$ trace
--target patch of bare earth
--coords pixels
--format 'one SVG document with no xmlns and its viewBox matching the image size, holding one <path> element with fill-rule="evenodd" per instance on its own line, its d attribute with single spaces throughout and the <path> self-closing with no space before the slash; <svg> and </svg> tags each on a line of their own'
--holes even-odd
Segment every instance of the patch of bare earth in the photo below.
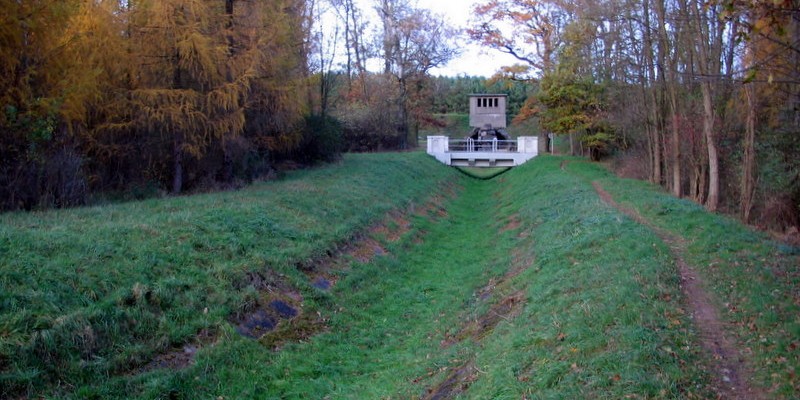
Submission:
<svg viewBox="0 0 800 400">
<path fill-rule="evenodd" d="M 389 216 L 389 218 L 385 222 L 375 226 L 369 230 L 371 236 L 385 237 L 388 242 L 395 242 L 401 239 L 403 235 L 410 231 L 411 227 L 411 222 L 401 214 L 396 213 Z"/>
<path fill-rule="evenodd" d="M 492 305 L 489 310 L 478 318 L 468 322 L 456 336 L 459 341 L 469 337 L 477 341 L 481 340 L 488 334 L 502 321 L 511 321 L 518 315 L 524 302 L 525 298 L 524 290 L 521 290 L 511 295 L 505 297 L 498 302 Z"/>
<path fill-rule="evenodd" d="M 348 251 L 348 255 L 362 263 L 368 263 L 374 259 L 377 256 L 385 255 L 386 251 L 380 243 L 371 237 L 365 237 L 354 243 L 352 248 Z"/>
<path fill-rule="evenodd" d="M 702 280 L 694 269 L 687 264 L 683 256 L 685 249 L 685 240 L 654 225 L 635 210 L 618 204 L 612 197 L 596 180 L 592 185 L 599 196 L 603 201 L 651 230 L 670 248 L 671 254 L 677 265 L 681 280 L 681 288 L 699 334 L 700 344 L 707 355 L 709 365 L 712 370 L 713 388 L 721 399 L 763 399 L 768 397 L 762 389 L 752 386 L 749 381 L 754 374 L 737 349 L 732 333 L 721 319 L 712 298 L 704 289 Z"/>
<path fill-rule="evenodd" d="M 305 272 L 313 286 L 321 290 L 329 290 L 336 284 L 337 278 L 336 271 L 349 269 L 353 260 L 365 264 L 370 262 L 377 256 L 389 255 L 383 244 L 398 242 L 413 228 L 409 215 L 431 218 L 442 218 L 448 215 L 444 204 L 450 199 L 458 195 L 458 187 L 451 184 L 445 184 L 442 188 L 440 193 L 435 194 L 420 206 L 410 203 L 407 210 L 398 210 L 391 212 L 380 222 L 367 229 L 364 234 L 356 235 L 346 242 L 329 251 L 323 256 L 298 265 L 297 268 Z M 417 232 L 414 237 L 409 240 L 416 244 L 421 243 L 425 232 Z"/>
<path fill-rule="evenodd" d="M 142 371 L 150 371 L 156 369 L 168 368 L 174 370 L 179 370 L 187 367 L 193 364 L 196 354 L 199 349 L 208 345 L 215 341 L 216 335 L 205 328 L 197 334 L 192 343 L 188 343 L 179 348 L 174 348 L 153 358 L 149 363 L 142 368 Z"/>
<path fill-rule="evenodd" d="M 479 372 L 472 359 L 455 368 L 451 368 L 446 378 L 438 385 L 434 388 L 428 390 L 427 394 L 422 398 L 426 400 L 440 400 L 453 398 L 460 394 L 465 392 L 473 382 L 477 381 L 478 377 L 477 373 Z"/>
<path fill-rule="evenodd" d="M 505 226 L 500 229 L 500 232 L 503 233 L 509 231 L 514 231 L 518 229 L 520 227 L 521 223 L 519 219 L 518 215 L 514 215 L 509 218 L 509 220 Z"/>
<path fill-rule="evenodd" d="M 443 196 L 437 196 L 439 195 L 433 197 L 427 202 L 423 205 L 421 214 L 436 218 L 444 218 L 448 216 L 448 214 L 444 204 L 446 198 Z"/>
<path fill-rule="evenodd" d="M 278 350 L 286 343 L 301 342 L 326 329 L 327 320 L 319 313 L 310 313 L 303 309 L 303 296 L 282 278 L 270 270 L 247 274 L 247 282 L 242 287 L 251 286 L 260 293 L 259 298 L 245 309 L 231 317 L 230 321 L 240 335 L 257 340 L 269 347 Z M 337 280 L 336 271 L 348 268 L 352 262 L 369 263 L 376 257 L 387 254 L 383 246 L 375 239 L 368 235 L 357 235 L 348 243 L 328 252 L 323 256 L 297 266 L 309 277 L 311 286 L 324 291 L 331 290 Z"/>
</svg>

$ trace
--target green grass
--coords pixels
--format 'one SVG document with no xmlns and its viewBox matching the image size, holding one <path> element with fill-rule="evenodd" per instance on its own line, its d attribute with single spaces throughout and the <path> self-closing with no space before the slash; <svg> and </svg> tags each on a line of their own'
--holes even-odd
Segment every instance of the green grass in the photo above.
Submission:
<svg viewBox="0 0 800 400">
<path fill-rule="evenodd" d="M 520 398 L 523 394 L 535 398 L 622 398 L 633 395 L 643 398 L 673 398 L 709 394 L 703 389 L 708 377 L 697 367 L 698 355 L 691 350 L 692 333 L 687 330 L 688 318 L 680 313 L 678 279 L 667 250 L 652 233 L 602 203 L 588 184 L 559 170 L 559 159 L 543 156 L 500 177 L 497 199 L 501 208 L 516 213 L 527 236 L 519 245 L 532 261 L 531 266 L 514 280 L 527 290 L 528 302 L 522 314 L 509 324 L 499 326 L 476 352 L 476 363 L 485 374 L 470 387 L 468 398 Z"/>
<path fill-rule="evenodd" d="M 0 215 L 0 386 L 2 394 L 78 398 L 420 398 L 443 382 L 454 369 L 465 367 L 471 371 L 459 398 L 711 398 L 707 365 L 682 302 L 678 274 L 669 250 L 653 232 L 601 202 L 590 183 L 597 179 L 620 201 L 639 207 L 650 219 L 690 240 L 688 262 L 716 264 L 703 272 L 722 302 L 747 295 L 735 315 L 756 316 L 758 342 L 751 345 L 756 358 L 766 370 L 757 377 L 766 386 L 776 384 L 777 397 L 796 398 L 786 371 L 797 366 L 796 349 L 787 348 L 798 336 L 797 314 L 791 303 L 796 274 L 768 280 L 766 269 L 797 265 L 788 253 L 747 228 L 670 197 L 645 184 L 617 179 L 595 164 L 572 162 L 561 171 L 562 158 L 543 156 L 490 180 L 470 179 L 418 152 L 349 156 L 340 165 L 296 173 L 279 182 L 263 183 L 243 191 L 56 212 Z M 253 309 L 253 304 L 295 292 L 302 297 L 303 316 L 258 341 L 237 334 L 230 318 Z M 210 332 L 192 364 L 181 370 L 144 368 L 155 355 L 196 340 L 200 332 Z M 312 264 L 337 247 L 373 241 L 380 249 L 370 261 L 342 254 L 331 267 Z M 309 268 L 332 276 L 337 284 L 328 292 L 310 287 Z M 482 329 L 479 323 L 512 298 L 518 306 Z M 260 272 L 271 284 L 259 285 L 248 277 Z M 293 335 L 290 330 L 305 330 L 310 335 Z M 402 219 L 411 223 L 408 230 L 400 229 Z M 378 223 L 387 229 L 366 229 Z"/>
<path fill-rule="evenodd" d="M 497 252 L 509 249 L 511 242 L 500 248 L 493 247 L 494 238 L 483 237 L 493 221 L 471 211 L 477 206 L 489 207 L 486 187 L 478 188 L 468 182 L 466 191 L 479 198 L 461 197 L 448 208 L 451 214 L 446 217 L 433 217 L 428 213 L 413 217 L 414 232 L 409 232 L 405 241 L 387 246 L 389 255 L 378 258 L 368 265 L 357 264 L 343 274 L 332 295 L 337 299 L 328 330 L 307 343 L 288 346 L 278 354 L 258 352 L 258 344 L 240 339 L 238 345 L 248 349 L 241 352 L 243 359 L 232 358 L 220 353 L 211 354 L 208 363 L 225 369 L 225 382 L 236 382 L 215 392 L 222 382 L 217 375 L 200 375 L 200 381 L 207 383 L 204 394 L 228 397 L 303 398 L 380 398 L 390 396 L 408 398 L 424 393 L 425 386 L 411 384 L 412 380 L 427 373 L 431 365 L 445 365 L 463 349 L 464 345 L 442 350 L 440 341 L 445 330 L 462 322 L 458 310 L 469 301 L 476 288 L 488 281 L 491 276 L 501 274 L 505 267 Z M 423 233 L 423 243 L 415 244 L 413 238 Z M 254 365 L 261 366 L 258 373 L 251 372 Z"/>
<path fill-rule="evenodd" d="M 795 376 L 800 365 L 800 317 L 800 249 L 772 241 L 768 236 L 743 225 L 730 217 L 706 212 L 702 207 L 688 200 L 674 198 L 658 187 L 643 182 L 616 178 L 600 167 L 584 162 L 572 162 L 566 168 L 585 179 L 599 181 L 616 200 L 634 209 L 658 226 L 686 240 L 687 248 L 686 261 L 696 269 L 706 283 L 706 288 L 717 300 L 721 315 L 737 335 L 738 345 L 743 354 L 750 354 L 757 381 L 765 388 L 772 389 L 776 398 L 800 398 L 800 383 Z"/>
<path fill-rule="evenodd" d="M 16 393 L 64 395 L 76 387 L 102 386 L 109 376 L 126 375 L 146 365 L 156 355 L 192 340 L 202 330 L 225 338 L 232 333 L 227 319 L 246 310 L 259 296 L 250 286 L 248 273 L 270 271 L 304 294 L 307 305 L 313 309 L 316 295 L 298 268 L 326 254 L 393 210 L 409 207 L 429 196 L 443 180 L 459 177 L 453 171 L 439 168 L 433 160 L 421 153 L 347 156 L 342 164 L 322 169 L 297 172 L 280 181 L 258 184 L 243 191 L 137 202 L 118 205 L 36 213 L 15 213 L 0 215 L 0 398 Z"/>
<path fill-rule="evenodd" d="M 163 382 L 142 375 L 136 383 L 122 378 L 105 396 L 133 386 L 143 398 L 169 393 L 178 398 L 212 397 L 309 398 L 418 398 L 445 379 L 449 370 L 471 362 L 478 368 L 477 379 L 462 396 L 469 398 L 520 398 L 524 393 L 542 398 L 619 398 L 632 394 L 647 398 L 680 397 L 692 392 L 704 396 L 702 384 L 708 380 L 697 366 L 697 354 L 691 353 L 687 318 L 678 312 L 676 301 L 665 302 L 664 298 L 678 299 L 677 279 L 665 248 L 656 246 L 654 235 L 599 203 L 590 186 L 564 173 L 549 174 L 558 165 L 546 160 L 510 172 L 498 181 L 463 180 L 460 195 L 446 204 L 447 216 L 427 212 L 411 217 L 413 229 L 398 242 L 384 243 L 388 253 L 366 264 L 356 263 L 342 273 L 324 313 L 329 316 L 328 329 L 305 342 L 286 345 L 277 353 L 268 351 L 260 343 L 230 334 L 225 343 L 204 351 L 197 365 Z M 507 296 L 521 290 L 526 300 L 520 314 L 477 336 L 460 337 L 458 333 Z M 485 287 L 494 287 L 487 299 L 479 295 Z M 516 268 L 520 274 L 504 276 Z"/>
</svg>

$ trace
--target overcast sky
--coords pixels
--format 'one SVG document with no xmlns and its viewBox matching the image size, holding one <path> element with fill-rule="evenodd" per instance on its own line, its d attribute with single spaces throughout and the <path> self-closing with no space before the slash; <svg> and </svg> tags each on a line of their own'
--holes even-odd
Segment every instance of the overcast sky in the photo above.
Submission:
<svg viewBox="0 0 800 400">
<path fill-rule="evenodd" d="M 460 56 L 441 68 L 437 68 L 430 71 L 434 75 L 455 76 L 462 75 L 490 77 L 503 66 L 516 64 L 517 60 L 510 56 L 495 50 L 485 48 L 471 42 L 464 36 L 458 40 L 457 44 L 462 52 Z M 442 15 L 453 27 L 463 30 L 467 28 L 470 20 L 473 19 L 471 15 L 475 4 L 487 0 L 418 0 L 417 6 L 421 8 L 427 8 L 438 14 Z M 374 9 L 375 0 L 355 0 L 362 10 L 374 29 L 379 28 L 379 21 L 377 13 Z M 373 60 L 380 69 L 380 60 Z M 337 55 L 341 58 L 341 52 Z"/>
<path fill-rule="evenodd" d="M 509 55 L 471 43 L 465 39 L 461 44 L 462 55 L 442 68 L 432 70 L 433 75 L 442 75 L 453 76 L 465 74 L 472 76 L 491 76 L 503 66 L 520 62 Z M 472 11 L 475 4 L 484 1 L 468 0 L 436 0 L 432 1 L 419 1 L 419 7 L 427 8 L 443 16 L 454 26 L 461 29 L 466 29 L 470 20 L 472 20 Z"/>
</svg>

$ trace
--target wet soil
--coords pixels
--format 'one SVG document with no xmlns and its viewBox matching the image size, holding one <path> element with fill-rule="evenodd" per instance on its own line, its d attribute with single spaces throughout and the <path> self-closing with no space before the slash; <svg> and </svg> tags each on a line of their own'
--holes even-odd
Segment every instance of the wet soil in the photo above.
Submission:
<svg viewBox="0 0 800 400">
<path fill-rule="evenodd" d="M 282 320 L 289 320 L 299 315 L 298 308 L 283 300 L 276 299 L 246 315 L 239 321 L 236 327 L 236 331 L 242 335 L 250 338 L 257 339 L 274 330 Z"/>
</svg>

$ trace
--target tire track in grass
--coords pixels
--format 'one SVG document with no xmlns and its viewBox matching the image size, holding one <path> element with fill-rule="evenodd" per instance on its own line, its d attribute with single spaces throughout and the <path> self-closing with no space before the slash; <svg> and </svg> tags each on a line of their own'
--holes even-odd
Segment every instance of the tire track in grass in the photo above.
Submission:
<svg viewBox="0 0 800 400">
<path fill-rule="evenodd" d="M 684 239 L 656 226 L 633 209 L 620 205 L 601 185 L 598 181 L 593 181 L 592 185 L 600 198 L 606 203 L 654 232 L 668 247 L 679 269 L 682 290 L 694 321 L 694 325 L 699 332 L 700 343 L 704 351 L 709 357 L 709 364 L 712 369 L 713 388 L 721 399 L 763 399 L 767 396 L 761 389 L 750 385 L 750 381 L 753 374 L 745 359 L 737 351 L 735 341 L 731 339 L 732 335 L 722 321 L 711 297 L 703 287 L 703 282 L 697 273 L 685 260 L 683 256 L 686 246 Z"/>
<path fill-rule="evenodd" d="M 497 279 L 491 278 L 485 286 L 476 292 L 478 298 L 482 301 L 487 301 L 494 297 L 501 297 L 490 305 L 488 310 L 476 319 L 465 321 L 454 335 L 445 337 L 442 343 L 442 347 L 448 347 L 458 342 L 469 340 L 479 343 L 491 333 L 500 322 L 511 322 L 519 315 L 526 302 L 526 288 L 514 290 L 512 294 L 505 294 L 514 289 L 512 280 L 530 266 L 519 253 L 515 251 L 511 267 L 505 274 Z M 471 384 L 478 380 L 481 371 L 477 368 L 474 356 L 468 358 L 461 364 L 445 370 L 449 371 L 443 381 L 436 385 L 427 389 L 427 393 L 422 399 L 429 400 L 438 400 L 454 398 L 466 392 Z M 500 233 L 515 229 L 519 226 L 519 221 L 516 215 L 511 217 L 507 224 L 500 229 Z M 417 382 L 422 379 L 418 377 Z"/>
</svg>

